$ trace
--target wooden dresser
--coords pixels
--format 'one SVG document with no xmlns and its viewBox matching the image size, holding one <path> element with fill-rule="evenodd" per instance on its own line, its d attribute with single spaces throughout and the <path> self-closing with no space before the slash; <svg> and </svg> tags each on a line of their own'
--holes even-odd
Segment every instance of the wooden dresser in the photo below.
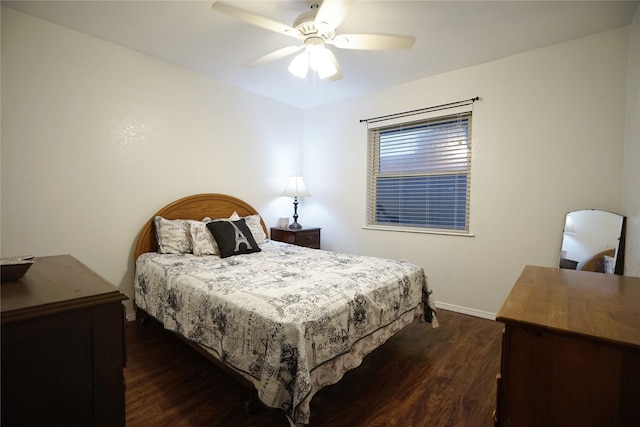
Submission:
<svg viewBox="0 0 640 427">
<path fill-rule="evenodd" d="M 562 269 L 526 266 L 497 315 L 497 320 L 505 324 L 500 375 L 498 381 L 496 425 L 521 427 L 558 426 L 602 427 L 607 426 L 640 426 L 640 278 Z"/>
<path fill-rule="evenodd" d="M 70 255 L 35 258 L 34 264 L 20 281 L 1 284 L 1 384 L 2 388 L 1 407 L 1 425 L 8 426 L 124 426 L 125 418 L 123 367 L 125 358 L 124 339 L 124 308 L 122 301 L 128 297 Z"/>
</svg>

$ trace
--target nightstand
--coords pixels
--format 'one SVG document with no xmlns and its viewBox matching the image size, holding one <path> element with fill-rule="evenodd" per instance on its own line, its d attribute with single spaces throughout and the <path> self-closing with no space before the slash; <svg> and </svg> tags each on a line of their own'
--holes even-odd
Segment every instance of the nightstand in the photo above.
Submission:
<svg viewBox="0 0 640 427">
<path fill-rule="evenodd" d="M 321 228 L 311 227 L 303 227 L 300 229 L 295 229 L 272 227 L 270 230 L 272 240 L 279 241 L 292 244 L 316 249 L 320 249 L 320 232 Z"/>
<path fill-rule="evenodd" d="M 576 261 L 564 258 L 560 258 L 559 264 L 559 268 L 576 270 L 577 269 L 578 261 Z"/>
</svg>

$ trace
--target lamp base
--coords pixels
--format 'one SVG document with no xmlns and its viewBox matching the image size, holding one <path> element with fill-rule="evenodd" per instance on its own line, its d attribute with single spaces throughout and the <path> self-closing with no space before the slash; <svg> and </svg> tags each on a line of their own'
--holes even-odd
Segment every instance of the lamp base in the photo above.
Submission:
<svg viewBox="0 0 640 427">
<path fill-rule="evenodd" d="M 297 196 L 294 196 L 294 204 L 293 202 L 294 208 L 294 213 L 293 217 L 294 221 L 290 226 L 289 224 L 289 229 L 295 230 L 299 230 L 303 227 L 297 222 L 298 216 L 297 211 L 298 203 Z"/>
</svg>

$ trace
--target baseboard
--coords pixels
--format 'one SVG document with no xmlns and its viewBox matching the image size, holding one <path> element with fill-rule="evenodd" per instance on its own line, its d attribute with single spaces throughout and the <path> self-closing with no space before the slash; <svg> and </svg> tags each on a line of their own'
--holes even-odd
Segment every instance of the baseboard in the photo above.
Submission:
<svg viewBox="0 0 640 427">
<path fill-rule="evenodd" d="M 446 303 L 436 301 L 436 308 L 440 308 L 446 310 L 453 311 L 459 313 L 487 319 L 491 320 L 495 320 L 496 314 L 494 313 L 478 310 Z"/>
<path fill-rule="evenodd" d="M 134 312 L 127 313 L 126 318 L 126 319 L 128 322 L 132 322 L 136 320 L 136 316 L 135 312 Z"/>
</svg>

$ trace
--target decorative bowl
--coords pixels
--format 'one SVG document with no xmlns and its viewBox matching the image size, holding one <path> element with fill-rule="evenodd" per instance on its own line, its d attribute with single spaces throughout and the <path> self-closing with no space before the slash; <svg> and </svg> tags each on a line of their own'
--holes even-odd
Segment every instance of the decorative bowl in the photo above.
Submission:
<svg viewBox="0 0 640 427">
<path fill-rule="evenodd" d="M 0 258 L 1 282 L 11 282 L 16 281 L 22 278 L 33 264 L 34 262 L 34 256 L 27 256 Z"/>
</svg>

